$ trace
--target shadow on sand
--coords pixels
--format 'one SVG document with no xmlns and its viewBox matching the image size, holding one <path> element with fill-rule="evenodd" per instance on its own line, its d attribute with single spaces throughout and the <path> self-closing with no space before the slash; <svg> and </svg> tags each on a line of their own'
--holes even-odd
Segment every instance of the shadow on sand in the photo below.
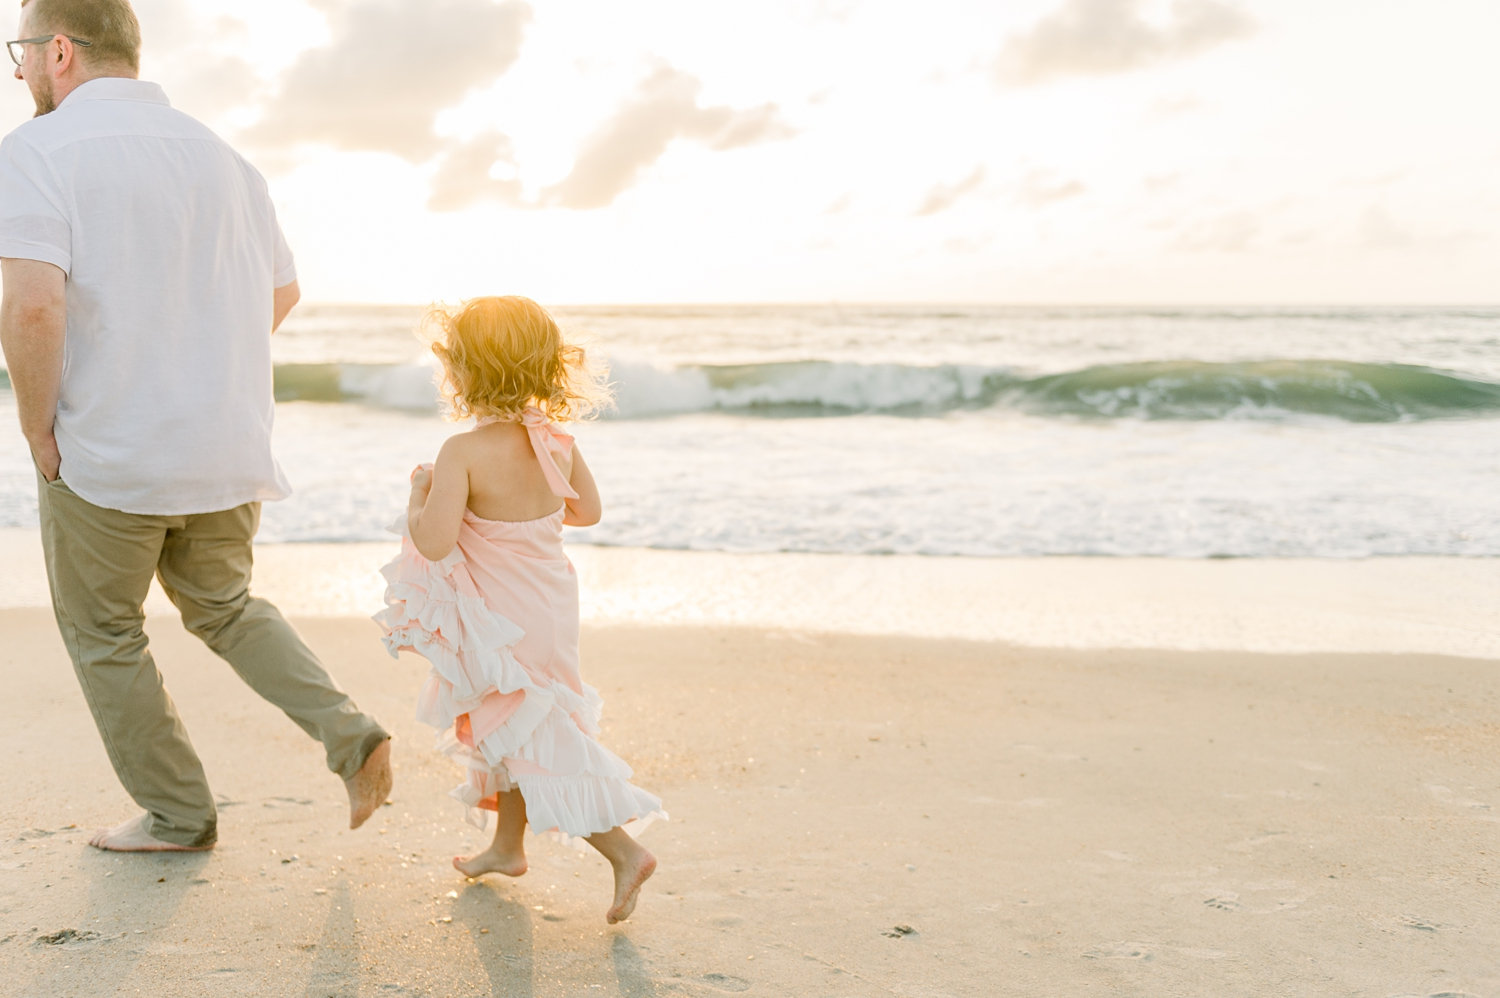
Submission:
<svg viewBox="0 0 1500 998">
<path fill-rule="evenodd" d="M 471 934 L 477 954 L 490 982 L 491 994 L 499 998 L 532 998 L 534 991 L 533 927 L 531 913 L 527 907 L 503 896 L 486 882 L 472 882 L 461 891 L 454 907 L 455 919 L 465 926 Z"/>
<path fill-rule="evenodd" d="M 329 906 L 304 998 L 358 998 L 361 970 L 359 928 L 356 920 L 351 889 L 347 877 L 341 877 L 329 895 Z"/>
<path fill-rule="evenodd" d="M 204 882 L 200 876 L 212 860 L 212 853 L 121 854 L 86 846 L 74 862 L 89 877 L 87 906 L 75 927 L 54 927 L 34 941 L 32 945 L 67 953 L 72 973 L 61 975 L 51 966 L 15 993 L 25 995 L 59 994 L 58 987 L 68 987 L 59 976 L 87 981 L 107 972 L 108 979 L 118 982 L 127 978 L 149 953 L 151 932 L 167 927 L 190 892 Z M 103 924 L 130 925 L 131 932 L 101 938 L 89 927 Z M 149 918 L 142 915 L 141 899 L 150 894 Z M 138 929 L 148 933 L 143 937 L 134 934 Z"/>
<path fill-rule="evenodd" d="M 647 966 L 635 945 L 625 935 L 615 935 L 611 945 L 611 958 L 623 998 L 654 998 L 659 994 Z"/>
</svg>

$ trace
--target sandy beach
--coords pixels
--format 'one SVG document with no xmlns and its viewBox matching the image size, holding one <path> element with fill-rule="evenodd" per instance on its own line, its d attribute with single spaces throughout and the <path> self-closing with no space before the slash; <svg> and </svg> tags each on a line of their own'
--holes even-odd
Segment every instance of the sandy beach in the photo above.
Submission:
<svg viewBox="0 0 1500 998">
<path fill-rule="evenodd" d="M 1500 146 L 1493 131 L 1500 1 L 1329 4 L 1280 0 L 1046 0 L 936 3 L 449 0 L 20 0 L 0 110 L 0 580 L 0 998 L 1500 998 Z M 245 602 L 248 547 L 254 580 L 350 696 L 346 702 L 263 604 Z M 153 558 L 190 620 L 292 722 L 187 630 L 159 580 L 136 605 Z M 40 539 L 45 528 L 67 642 L 60 636 Z M 141 654 L 140 616 L 175 717 Z M 515 848 L 523 812 L 544 826 Z"/>
<path fill-rule="evenodd" d="M 355 606 L 369 595 L 372 547 L 268 546 L 259 553 L 260 591 L 280 601 L 341 682 L 396 733 L 397 784 L 391 800 L 361 831 L 346 831 L 342 790 L 315 746 L 186 633 L 156 598 L 147 630 L 221 802 L 220 846 L 209 855 L 119 856 L 89 849 L 88 833 L 133 812 L 110 770 L 44 602 L 33 534 L 6 532 L 0 655 L 13 686 L 0 709 L 7 803 L 0 832 L 0 993 L 11 995 L 819 995 L 1500 995 L 1500 766 L 1500 565 L 1492 560 L 1397 559 L 1363 562 L 1187 562 L 753 557 L 587 549 L 576 552 L 587 600 L 583 671 L 606 697 L 605 737 L 673 814 L 644 835 L 662 863 L 630 922 L 607 927 L 608 868 L 599 857 L 534 838 L 526 877 L 465 882 L 448 860 L 485 840 L 445 795 L 457 778 L 410 715 L 422 663 L 388 659 Z M 779 608 L 769 594 L 788 588 L 803 595 Z"/>
</svg>

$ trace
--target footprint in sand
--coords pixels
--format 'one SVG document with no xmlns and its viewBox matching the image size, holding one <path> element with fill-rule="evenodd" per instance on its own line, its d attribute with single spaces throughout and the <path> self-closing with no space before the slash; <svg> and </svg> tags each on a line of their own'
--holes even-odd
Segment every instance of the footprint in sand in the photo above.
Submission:
<svg viewBox="0 0 1500 998">
<path fill-rule="evenodd" d="M 1086 959 L 1114 959 L 1150 961 L 1153 956 L 1151 949 L 1146 944 L 1135 942 L 1122 942 L 1103 945 L 1087 951 L 1080 955 Z"/>
<path fill-rule="evenodd" d="M 1476 811 L 1487 812 L 1491 810 L 1491 805 L 1482 801 L 1459 798 L 1451 788 L 1440 785 L 1427 785 L 1426 790 L 1440 803 L 1451 806 L 1464 808 Z"/>
<path fill-rule="evenodd" d="M 743 992 L 749 990 L 751 983 L 741 978 L 719 973 L 704 974 L 701 980 L 718 990 L 729 992 Z"/>
<path fill-rule="evenodd" d="M 35 943 L 43 945 L 69 945 L 93 941 L 102 938 L 99 933 L 89 930 L 79 930 L 71 928 L 66 928 L 53 933 L 41 935 L 36 938 Z"/>
<path fill-rule="evenodd" d="M 1249 853 L 1261 846 L 1285 838 L 1289 833 L 1282 831 L 1264 831 L 1259 834 L 1245 839 L 1225 847 L 1229 851 L 1240 853 Z"/>
<path fill-rule="evenodd" d="M 77 826 L 69 826 L 62 829 L 52 830 L 37 828 L 33 828 L 23 832 L 18 836 L 16 840 L 21 842 L 51 837 L 62 832 L 74 830 Z"/>
<path fill-rule="evenodd" d="M 1432 932 L 1437 932 L 1440 926 L 1435 922 L 1410 916 L 1402 916 L 1398 921 L 1404 926 L 1421 931 Z"/>
<path fill-rule="evenodd" d="M 1288 911 L 1299 907 L 1307 901 L 1307 895 L 1285 895 L 1278 897 L 1266 897 L 1266 893 L 1282 893 L 1297 885 L 1293 882 L 1276 882 L 1268 885 L 1245 884 L 1241 887 L 1254 893 L 1254 898 L 1242 900 L 1239 892 L 1225 890 L 1217 892 L 1203 901 L 1206 906 L 1226 911 L 1244 912 L 1253 915 L 1265 915 Z"/>
</svg>

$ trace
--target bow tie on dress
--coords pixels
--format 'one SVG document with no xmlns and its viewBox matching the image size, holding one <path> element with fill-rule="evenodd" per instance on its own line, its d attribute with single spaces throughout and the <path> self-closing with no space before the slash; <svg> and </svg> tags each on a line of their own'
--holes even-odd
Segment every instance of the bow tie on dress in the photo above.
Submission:
<svg viewBox="0 0 1500 998">
<path fill-rule="evenodd" d="M 579 498 L 577 494 L 561 471 L 560 462 L 569 459 L 573 445 L 573 438 L 554 425 L 538 407 L 531 406 L 522 411 L 519 420 L 526 430 L 545 477 L 554 494 L 566 498 Z"/>
</svg>

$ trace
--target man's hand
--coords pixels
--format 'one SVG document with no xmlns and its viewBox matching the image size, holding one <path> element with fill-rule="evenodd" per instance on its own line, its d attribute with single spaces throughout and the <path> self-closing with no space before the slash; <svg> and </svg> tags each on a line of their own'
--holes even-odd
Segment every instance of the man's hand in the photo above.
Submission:
<svg viewBox="0 0 1500 998">
<path fill-rule="evenodd" d="M 55 436 L 49 434 L 44 438 L 31 443 L 31 450 L 34 461 L 47 482 L 53 482 L 58 479 L 60 471 L 60 453 L 57 446 Z"/>
<path fill-rule="evenodd" d="M 10 383 L 16 400 L 21 432 L 28 442 L 38 467 L 49 482 L 58 478 L 60 462 L 54 431 L 62 375 L 66 324 L 65 273 L 51 264 L 23 259 L 5 258 L 0 264 L 4 290 L 0 303 L 0 343 L 6 359 Z"/>
</svg>

